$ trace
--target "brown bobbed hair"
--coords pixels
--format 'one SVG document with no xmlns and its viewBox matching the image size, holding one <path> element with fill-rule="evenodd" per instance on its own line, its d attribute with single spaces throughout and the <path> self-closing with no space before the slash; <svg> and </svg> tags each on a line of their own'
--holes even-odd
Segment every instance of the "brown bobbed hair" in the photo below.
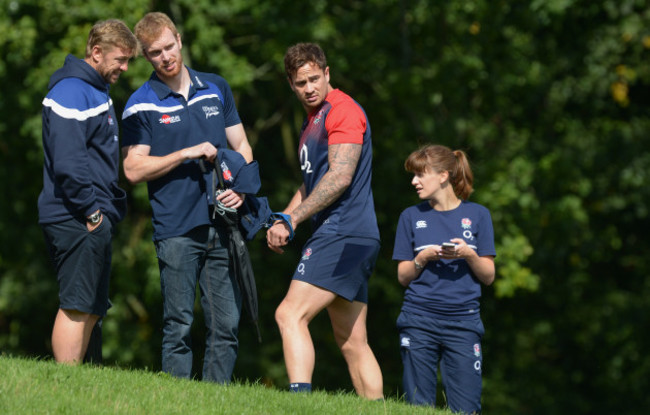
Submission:
<svg viewBox="0 0 650 415">
<path fill-rule="evenodd" d="M 323 70 L 325 70 L 327 66 L 327 62 L 325 54 L 321 47 L 317 44 L 313 43 L 299 43 L 290 47 L 289 47 L 284 57 L 284 64 L 287 77 L 292 80 L 298 69 L 305 65 L 305 64 L 312 63 L 318 66 Z"/>
<path fill-rule="evenodd" d="M 86 58 L 90 57 L 95 46 L 100 46 L 103 50 L 108 51 L 115 47 L 123 49 L 134 55 L 137 53 L 137 47 L 138 43 L 136 37 L 122 21 L 117 19 L 111 19 L 97 22 L 91 29 L 88 36 L 85 53 Z"/>
<path fill-rule="evenodd" d="M 457 197 L 463 200 L 467 200 L 473 191 L 473 174 L 466 154 L 461 150 L 457 150 L 453 151 L 447 147 L 440 145 L 425 145 L 409 155 L 404 164 L 406 171 L 416 174 L 420 174 L 429 171 L 433 171 L 439 173 L 445 171 L 449 172 L 449 181 Z"/>
</svg>

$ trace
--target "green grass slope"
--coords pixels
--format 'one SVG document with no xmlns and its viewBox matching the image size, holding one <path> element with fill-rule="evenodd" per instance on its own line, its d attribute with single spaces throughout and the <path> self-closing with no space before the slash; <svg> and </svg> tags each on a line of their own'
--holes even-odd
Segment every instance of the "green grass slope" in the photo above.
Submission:
<svg viewBox="0 0 650 415">
<path fill-rule="evenodd" d="M 411 406 L 397 399 L 389 398 L 383 402 L 373 402 L 362 399 L 351 393 L 332 393 L 317 391 L 310 394 L 294 394 L 256 384 L 233 383 L 229 385 L 219 385 L 195 381 L 181 380 L 162 373 L 106 367 L 60 365 L 50 360 L 39 360 L 16 358 L 0 355 L 0 414 L 181 414 L 185 415 L 218 414 L 422 414 L 446 415 L 452 412 Z"/>
</svg>

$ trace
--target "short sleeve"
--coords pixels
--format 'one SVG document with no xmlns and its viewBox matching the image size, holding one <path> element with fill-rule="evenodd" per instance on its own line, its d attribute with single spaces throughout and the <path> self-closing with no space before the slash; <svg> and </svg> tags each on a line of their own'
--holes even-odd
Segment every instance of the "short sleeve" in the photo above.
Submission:
<svg viewBox="0 0 650 415">
<path fill-rule="evenodd" d="M 325 126 L 328 133 L 328 145 L 345 143 L 356 144 L 363 144 L 364 135 L 367 127 L 365 114 L 359 106 L 353 100 L 346 100 L 333 107 L 328 114 L 325 122 Z"/>
<path fill-rule="evenodd" d="M 124 147 L 134 145 L 151 145 L 152 140 L 150 126 L 143 118 L 144 117 L 143 112 L 135 112 L 122 119 L 122 139 L 121 146 Z"/>
<path fill-rule="evenodd" d="M 234 97 L 231 89 L 228 83 L 223 78 L 219 77 L 218 88 L 223 92 L 224 116 L 225 124 L 226 128 L 236 125 L 240 124 L 241 122 L 236 106 Z"/>
<path fill-rule="evenodd" d="M 490 213 L 487 209 L 484 209 L 481 216 L 479 231 L 477 235 L 477 254 L 480 256 L 496 256 L 496 253 L 494 241 L 494 235 L 493 226 Z"/>
<path fill-rule="evenodd" d="M 414 257 L 413 247 L 414 245 L 412 232 L 410 226 L 410 216 L 406 210 L 400 215 L 396 232 L 392 260 L 412 260 Z"/>
</svg>

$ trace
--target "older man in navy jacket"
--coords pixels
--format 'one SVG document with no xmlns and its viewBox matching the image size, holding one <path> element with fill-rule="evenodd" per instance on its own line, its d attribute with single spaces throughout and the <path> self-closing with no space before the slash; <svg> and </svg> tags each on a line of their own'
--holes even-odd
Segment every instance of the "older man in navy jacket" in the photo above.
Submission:
<svg viewBox="0 0 650 415">
<path fill-rule="evenodd" d="M 63 66 L 52 75 L 49 85 L 49 92 L 43 102 L 43 146 L 44 150 L 43 189 L 38 199 L 39 219 L 57 272 L 60 305 L 52 333 L 52 347 L 55 359 L 60 362 L 73 363 L 81 361 L 86 351 L 91 333 L 98 320 L 103 317 L 110 306 L 108 295 L 111 260 L 111 246 L 113 226 L 124 217 L 126 209 L 126 194 L 118 185 L 119 149 L 117 120 L 108 89 L 128 67 L 128 61 L 137 51 L 137 40 L 125 24 L 118 20 L 108 20 L 95 24 L 89 33 L 84 60 L 68 55 Z"/>
</svg>

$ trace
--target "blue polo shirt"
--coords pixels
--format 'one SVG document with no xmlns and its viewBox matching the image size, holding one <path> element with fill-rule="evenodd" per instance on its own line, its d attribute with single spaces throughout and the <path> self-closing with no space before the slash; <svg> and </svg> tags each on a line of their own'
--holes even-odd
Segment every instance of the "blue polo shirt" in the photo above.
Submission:
<svg viewBox="0 0 650 415">
<path fill-rule="evenodd" d="M 126 105 L 122 118 L 122 147 L 133 145 L 147 145 L 151 147 L 150 156 L 164 156 L 179 150 L 209 141 L 219 149 L 227 149 L 225 129 L 241 123 L 230 88 L 225 79 L 215 74 L 198 72 L 188 68 L 191 83 L 188 100 L 173 91 L 153 73 L 149 80 L 131 95 Z M 211 188 L 211 172 L 202 173 L 197 160 L 188 160 L 164 176 L 148 182 L 148 192 L 153 213 L 154 241 L 182 235 L 196 227 L 211 223 L 208 206 L 208 194 Z"/>
<path fill-rule="evenodd" d="M 426 201 L 417 205 L 405 209 L 400 216 L 396 233 L 393 255 L 393 260 L 404 261 L 412 261 L 419 251 L 432 244 L 439 245 L 453 238 L 463 238 L 470 248 L 475 250 L 479 256 L 496 256 L 493 227 L 490 212 L 483 206 L 472 202 L 464 201 L 455 209 L 448 211 L 437 211 Z M 481 295 L 481 285 L 471 270 L 465 259 L 429 261 L 421 274 L 409 284 L 406 290 L 402 310 L 425 316 L 436 318 L 460 320 L 475 318 L 479 313 L 479 299 Z"/>
</svg>

